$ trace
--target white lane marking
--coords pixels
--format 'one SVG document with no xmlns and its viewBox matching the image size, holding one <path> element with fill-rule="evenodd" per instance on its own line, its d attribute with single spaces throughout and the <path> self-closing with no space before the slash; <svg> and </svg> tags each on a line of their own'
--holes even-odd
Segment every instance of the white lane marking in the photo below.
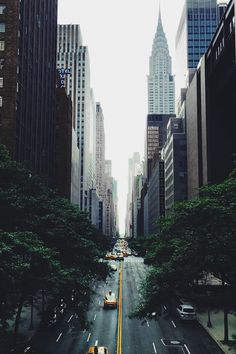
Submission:
<svg viewBox="0 0 236 354">
<path fill-rule="evenodd" d="M 99 302 L 99 306 L 101 303 L 101 299 Z"/>
<path fill-rule="evenodd" d="M 84 329 L 83 332 L 84 334 L 86 331 L 86 329 Z"/>
<path fill-rule="evenodd" d="M 71 315 L 67 322 L 69 323 L 73 317 L 73 315 Z"/>
<path fill-rule="evenodd" d="M 191 353 L 188 348 L 186 344 L 184 344 L 185 349 L 187 350 L 188 354 L 192 354 Z"/>
<path fill-rule="evenodd" d="M 95 348 L 98 344 L 98 340 L 96 340 L 95 343 Z"/>
<path fill-rule="evenodd" d="M 56 340 L 57 343 L 60 339 L 62 335 L 62 333 L 60 333 L 60 334 Z"/>
<path fill-rule="evenodd" d="M 94 322 L 96 320 L 96 316 L 98 315 L 95 314 L 94 318 Z"/>
<path fill-rule="evenodd" d="M 162 338 L 161 340 L 162 343 L 165 347 L 165 344 Z"/>
<path fill-rule="evenodd" d="M 163 306 L 166 311 L 167 311 L 167 307 L 165 305 Z"/>
<path fill-rule="evenodd" d="M 146 319 L 147 326 L 150 327 L 148 320 Z"/>
<path fill-rule="evenodd" d="M 91 334 L 90 332 L 87 338 L 87 342 L 89 342 L 91 335 Z"/>
<path fill-rule="evenodd" d="M 156 347 L 154 342 L 152 343 L 155 354 L 157 354 L 157 352 Z"/>
<path fill-rule="evenodd" d="M 175 321 L 171 321 L 172 325 L 176 328 L 177 327 L 175 323 L 173 322 Z"/>
</svg>

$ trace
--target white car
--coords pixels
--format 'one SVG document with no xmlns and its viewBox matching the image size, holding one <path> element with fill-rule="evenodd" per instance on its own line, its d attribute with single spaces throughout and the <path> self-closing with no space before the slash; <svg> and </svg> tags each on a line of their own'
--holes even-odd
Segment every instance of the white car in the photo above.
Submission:
<svg viewBox="0 0 236 354">
<path fill-rule="evenodd" d="M 196 320 L 196 312 L 192 305 L 188 304 L 181 304 L 176 308 L 177 314 L 181 320 Z"/>
<path fill-rule="evenodd" d="M 111 263 L 110 266 L 111 270 L 113 271 L 117 271 L 117 265 L 115 263 Z"/>
</svg>

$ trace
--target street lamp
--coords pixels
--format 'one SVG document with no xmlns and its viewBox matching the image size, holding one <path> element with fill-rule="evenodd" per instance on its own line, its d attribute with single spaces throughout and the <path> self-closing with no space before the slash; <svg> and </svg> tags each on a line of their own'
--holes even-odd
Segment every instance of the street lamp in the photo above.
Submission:
<svg viewBox="0 0 236 354">
<path fill-rule="evenodd" d="M 212 328 L 212 325 L 210 315 L 210 297 L 211 293 L 210 290 L 207 290 L 208 304 L 208 317 L 207 326 L 208 328 Z"/>
</svg>

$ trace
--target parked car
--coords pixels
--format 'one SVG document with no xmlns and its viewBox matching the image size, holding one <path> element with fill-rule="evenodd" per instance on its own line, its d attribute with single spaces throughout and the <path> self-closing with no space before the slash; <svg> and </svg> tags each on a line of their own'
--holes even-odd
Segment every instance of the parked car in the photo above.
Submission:
<svg viewBox="0 0 236 354">
<path fill-rule="evenodd" d="M 182 320 L 196 320 L 196 312 L 193 306 L 189 304 L 181 304 L 177 306 L 176 310 L 178 317 Z"/>
</svg>

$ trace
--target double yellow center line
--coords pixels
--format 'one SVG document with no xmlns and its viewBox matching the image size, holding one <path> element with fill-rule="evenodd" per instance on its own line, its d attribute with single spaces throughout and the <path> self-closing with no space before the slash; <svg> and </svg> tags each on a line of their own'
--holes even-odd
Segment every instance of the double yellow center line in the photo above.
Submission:
<svg viewBox="0 0 236 354">
<path fill-rule="evenodd" d="M 117 354 L 122 354 L 122 288 L 123 284 L 122 280 L 123 276 L 123 261 L 121 264 L 120 270 L 119 287 L 119 296 L 118 313 L 118 321 L 117 338 Z"/>
</svg>

